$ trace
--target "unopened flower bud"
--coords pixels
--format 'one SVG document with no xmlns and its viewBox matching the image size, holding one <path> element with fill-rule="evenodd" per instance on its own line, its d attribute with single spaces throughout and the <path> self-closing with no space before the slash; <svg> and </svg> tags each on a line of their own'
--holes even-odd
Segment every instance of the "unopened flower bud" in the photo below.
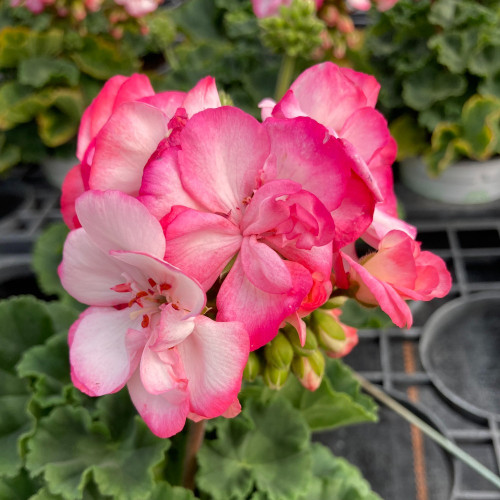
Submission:
<svg viewBox="0 0 500 500">
<path fill-rule="evenodd" d="M 314 333 L 310 328 L 306 328 L 306 339 L 304 345 L 305 346 L 301 346 L 298 334 L 296 330 L 292 326 L 287 325 L 284 329 L 286 333 L 295 354 L 299 356 L 306 356 L 311 355 L 313 351 L 317 349 L 318 343 L 316 337 Z"/>
<path fill-rule="evenodd" d="M 280 369 L 284 368 L 288 369 L 292 361 L 294 354 L 292 346 L 286 336 L 280 332 L 272 341 L 265 346 L 264 352 L 267 364 Z"/>
<path fill-rule="evenodd" d="M 266 365 L 263 377 L 265 382 L 268 387 L 274 390 L 278 390 L 282 388 L 286 381 L 288 377 L 289 373 L 289 368 L 277 368 L 271 365 Z"/>
<path fill-rule="evenodd" d="M 358 342 L 357 331 L 356 329 L 342 323 L 339 319 L 342 311 L 339 309 L 334 309 L 329 311 L 324 311 L 322 315 L 315 316 L 315 324 L 319 342 L 321 346 L 325 349 L 327 356 L 335 358 L 342 357 L 348 354 Z"/>
<path fill-rule="evenodd" d="M 334 309 L 342 307 L 348 299 L 348 297 L 346 296 L 337 296 L 339 297 L 335 297 L 331 298 L 321 306 L 321 309 Z"/>
<path fill-rule="evenodd" d="M 262 367 L 262 364 L 258 356 L 255 352 L 250 352 L 246 365 L 243 372 L 243 377 L 250 382 L 256 379 L 260 372 Z"/>
<path fill-rule="evenodd" d="M 321 351 L 317 349 L 309 356 L 297 357 L 293 360 L 292 367 L 293 372 L 304 387 L 311 391 L 315 391 L 321 383 L 324 374 L 325 366 L 325 362 L 324 357 Z"/>
</svg>

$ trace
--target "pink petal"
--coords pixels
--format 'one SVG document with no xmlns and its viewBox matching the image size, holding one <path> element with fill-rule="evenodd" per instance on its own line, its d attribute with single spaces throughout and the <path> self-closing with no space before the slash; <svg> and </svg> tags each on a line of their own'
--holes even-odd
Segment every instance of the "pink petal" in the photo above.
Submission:
<svg viewBox="0 0 500 500">
<path fill-rule="evenodd" d="M 349 141 L 355 148 L 365 162 L 369 164 L 373 156 L 387 144 L 391 138 L 388 128 L 387 122 L 381 113 L 370 107 L 366 107 L 355 110 L 345 122 L 339 135 L 344 139 Z"/>
<path fill-rule="evenodd" d="M 376 204 L 372 223 L 362 236 L 363 240 L 367 242 L 372 248 L 377 248 L 381 240 L 392 230 L 396 230 L 404 232 L 414 240 L 418 230 L 413 226 L 397 218 L 387 214 L 378 208 Z"/>
<path fill-rule="evenodd" d="M 154 351 L 168 350 L 176 346 L 187 338 L 192 332 L 195 326 L 193 317 L 186 318 L 186 313 L 182 310 L 177 310 L 170 304 L 166 304 L 160 307 L 161 311 L 160 320 L 154 330 L 155 337 L 150 343 L 149 347 Z"/>
<path fill-rule="evenodd" d="M 67 226 L 71 229 L 75 229 L 81 226 L 76 215 L 75 206 L 75 201 L 84 191 L 84 187 L 81 172 L 81 165 L 76 165 L 67 174 L 62 185 L 61 206 L 61 211 L 63 219 Z"/>
<path fill-rule="evenodd" d="M 88 191 L 79 197 L 76 203 L 76 211 L 81 224 L 94 243 L 105 252 L 112 250 L 141 251 L 162 258 L 165 251 L 165 242 L 162 229 L 160 224 L 139 201 L 118 191 Z"/>
<path fill-rule="evenodd" d="M 190 411 L 199 415 L 209 418 L 217 417 L 230 408 L 236 398 L 241 386 L 242 374 L 249 354 L 249 342 L 248 335 L 241 323 L 237 322 L 223 323 L 214 321 L 204 316 L 196 316 L 195 321 L 196 325 L 193 332 L 178 348 L 189 383 L 190 405 Z"/>
<path fill-rule="evenodd" d="M 261 109 L 261 120 L 264 121 L 268 118 L 272 116 L 272 112 L 276 104 L 276 103 L 273 99 L 269 98 L 266 98 L 261 101 L 258 104 L 259 109 Z"/>
<path fill-rule="evenodd" d="M 278 13 L 280 5 L 289 5 L 291 0 L 252 0 L 252 4 L 255 15 L 259 18 L 263 18 L 272 16 Z"/>
<path fill-rule="evenodd" d="M 341 142 L 330 136 L 326 128 L 306 116 L 292 119 L 281 119 L 269 118 L 264 124 L 269 134 L 271 141 L 271 152 L 276 156 L 277 164 L 276 178 L 281 179 L 290 179 L 300 184 L 302 188 L 317 196 L 330 211 L 338 207 L 344 195 L 352 164 L 352 160 L 347 155 Z"/>
<path fill-rule="evenodd" d="M 159 220 L 170 212 L 173 205 L 181 205 L 187 207 L 198 209 L 200 208 L 199 204 L 184 190 L 180 176 L 177 157 L 178 148 L 168 147 L 157 158 L 152 158 L 144 170 L 140 192 L 138 199 L 142 202 L 155 217 Z"/>
<path fill-rule="evenodd" d="M 173 117 L 177 109 L 181 107 L 186 95 L 184 92 L 172 91 L 167 91 L 156 94 L 143 97 L 140 101 L 150 105 L 161 110 L 165 115 L 169 119 Z"/>
<path fill-rule="evenodd" d="M 285 322 L 288 323 L 296 329 L 298 336 L 301 347 L 305 345 L 305 343 L 307 334 L 305 322 L 302 320 L 297 312 L 295 312 L 285 319 Z"/>
<path fill-rule="evenodd" d="M 204 290 L 208 290 L 214 283 L 230 260 L 239 250 L 242 239 L 239 228 L 231 222 L 222 216 L 188 209 L 182 212 L 169 222 L 165 230 L 166 246 L 165 259 L 181 269 L 188 274 L 199 281 Z"/>
<path fill-rule="evenodd" d="M 160 395 L 153 395 L 146 391 L 141 381 L 139 370 L 138 369 L 130 379 L 128 383 L 128 388 L 132 401 L 139 413 L 153 433 L 159 437 L 166 438 L 173 436 L 183 429 L 189 410 L 189 401 L 187 391 L 175 389 Z"/>
<path fill-rule="evenodd" d="M 140 366 L 140 375 L 142 383 L 147 392 L 156 395 L 164 393 L 168 391 L 177 390 L 184 391 L 187 387 L 187 382 L 183 367 L 177 349 L 175 348 L 160 352 L 152 351 L 147 344 L 143 351 Z"/>
<path fill-rule="evenodd" d="M 144 167 L 162 139 L 167 135 L 167 120 L 164 114 L 158 109 L 142 102 L 129 102 L 121 105 L 114 113 L 96 137 L 95 152 L 90 173 L 89 184 L 92 189 L 116 189 L 135 196 L 139 193 Z"/>
<path fill-rule="evenodd" d="M 204 293 L 199 284 L 175 267 L 168 263 L 146 254 L 130 252 L 124 252 L 112 251 L 111 255 L 119 261 L 128 264 L 127 268 L 127 272 L 143 291 L 151 287 L 149 283 L 149 279 L 153 279 L 158 285 L 165 284 L 170 286 L 167 292 L 169 298 L 168 302 L 174 303 L 188 315 L 196 315 L 200 313 L 205 306 L 206 298 Z"/>
<path fill-rule="evenodd" d="M 237 398 L 233 402 L 229 407 L 221 416 L 225 418 L 233 418 L 237 416 L 241 411 L 241 405 Z M 204 417 L 196 414 L 196 413 L 191 412 L 187 415 L 189 419 L 195 422 L 197 422 L 207 419 Z"/>
<path fill-rule="evenodd" d="M 373 76 L 365 73 L 359 72 L 347 67 L 342 67 L 341 70 L 344 76 L 351 80 L 356 86 L 362 90 L 367 100 L 366 105 L 374 108 L 376 104 L 381 86 Z"/>
<path fill-rule="evenodd" d="M 236 108 L 223 107 L 215 109 L 208 109 L 193 116 L 187 123 L 181 134 L 182 151 L 178 152 L 181 176 L 186 190 L 202 205 L 209 211 L 229 214 L 232 219 L 238 221 L 246 199 L 253 194 L 257 177 L 269 153 L 269 144 L 266 131 L 253 117 Z"/>
<path fill-rule="evenodd" d="M 250 349 L 254 350 L 262 346 L 272 339 L 277 334 L 279 327 L 283 320 L 298 309 L 302 300 L 308 293 L 312 285 L 312 279 L 310 273 L 302 266 L 293 262 L 284 261 L 292 278 L 293 288 L 285 294 L 275 294 L 267 293 L 254 286 L 246 276 L 241 261 L 241 256 L 238 256 L 231 270 L 222 285 L 217 296 L 218 321 L 242 321 L 250 337 Z"/>
<path fill-rule="evenodd" d="M 149 78 L 145 75 L 136 73 L 125 79 L 119 88 L 113 104 L 113 111 L 116 111 L 121 104 L 132 101 L 136 101 L 148 96 L 154 95 L 154 90 L 150 83 Z"/>
<path fill-rule="evenodd" d="M 68 293 L 82 303 L 97 306 L 107 306 L 118 305 L 128 301 L 123 295 L 111 289 L 124 281 L 122 266 L 96 246 L 82 228 L 71 231 L 64 244 L 63 259 L 58 269 L 62 285 Z"/>
<path fill-rule="evenodd" d="M 215 78 L 208 76 L 198 82 L 195 87 L 188 92 L 182 105 L 182 106 L 186 111 L 189 117 L 191 117 L 195 114 L 206 109 L 217 108 L 221 106 L 220 98 L 216 87 Z"/>
<path fill-rule="evenodd" d="M 299 103 L 301 108 L 304 113 L 328 128 L 332 129 L 338 133 L 347 119 L 356 109 L 366 106 L 367 100 L 362 90 L 343 74 L 342 70 L 336 65 L 330 62 L 326 62 L 312 67 L 303 72 L 290 87 Z"/>
<path fill-rule="evenodd" d="M 273 294 L 280 294 L 287 293 L 292 287 L 292 278 L 288 269 L 284 262 L 275 251 L 265 244 L 258 242 L 255 236 L 250 236 L 243 239 L 241 249 L 241 262 L 246 276 L 250 282 L 261 290 Z"/>
<path fill-rule="evenodd" d="M 91 307 L 81 314 L 79 319 L 71 326 L 70 339 L 70 363 L 79 389 L 91 396 L 98 396 L 115 392 L 123 387 L 137 366 L 140 358 L 141 349 L 137 350 L 138 344 L 135 338 L 130 345 L 127 341 L 127 333 L 129 329 L 140 328 L 140 320 L 132 320 L 128 309 L 120 310 L 104 307 Z M 147 341 L 144 335 L 144 344 Z"/>
<path fill-rule="evenodd" d="M 308 116 L 306 112 L 301 108 L 301 105 L 294 93 L 293 90 L 288 90 L 280 101 L 277 104 L 276 102 L 274 107 L 271 111 L 273 116 L 277 118 L 283 118 L 304 117 Z"/>
</svg>

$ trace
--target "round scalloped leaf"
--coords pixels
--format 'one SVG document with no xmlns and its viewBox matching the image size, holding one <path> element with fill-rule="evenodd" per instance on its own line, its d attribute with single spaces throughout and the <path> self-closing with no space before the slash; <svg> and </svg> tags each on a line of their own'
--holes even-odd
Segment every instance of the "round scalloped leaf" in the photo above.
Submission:
<svg viewBox="0 0 500 500">
<path fill-rule="evenodd" d="M 299 412 L 293 408 L 287 400 L 281 397 L 277 397 L 267 403 L 260 402 L 251 399 L 247 400 L 243 413 L 235 419 L 219 419 L 217 423 L 217 439 L 205 441 L 198 455 L 199 469 L 196 480 L 200 489 L 209 494 L 215 499 L 246 499 L 255 487 L 266 494 L 270 500 L 293 500 L 305 492 L 311 479 L 310 430 Z"/>
<path fill-rule="evenodd" d="M 140 419 L 134 416 L 126 426 L 121 427 L 127 431 L 122 440 L 114 440 L 109 430 L 103 422 L 93 422 L 91 416 L 85 409 L 65 406 L 57 408 L 48 416 L 40 420 L 36 432 L 28 443 L 28 451 L 26 465 L 32 475 L 42 474 L 51 492 L 60 495 L 66 500 L 80 499 L 87 484 L 93 479 L 100 493 L 124 500 L 142 498 L 146 498 L 153 487 L 153 468 L 164 459 L 164 454 L 170 442 L 155 437 Z"/>
<path fill-rule="evenodd" d="M 164 481 L 160 483 L 156 484 L 148 500 L 195 500 L 195 497 L 192 491 L 179 486 L 172 486 Z"/>
<path fill-rule="evenodd" d="M 26 470 L 22 469 L 15 477 L 10 478 L 0 477 L 0 500 L 25 500 L 32 497 L 38 490 L 39 486 L 38 482 L 30 478 Z"/>
<path fill-rule="evenodd" d="M 30 36 L 30 28 L 18 26 L 5 26 L 0 32 L 0 67 L 5 68 L 15 68 L 20 60 L 29 57 L 28 40 Z"/>
<path fill-rule="evenodd" d="M 79 70 L 72 62 L 61 59 L 55 59 L 44 56 L 25 59 L 20 62 L 18 70 L 18 79 L 21 84 L 29 85 L 36 88 L 40 88 L 46 85 L 58 85 L 74 87 L 79 83 Z"/>
</svg>

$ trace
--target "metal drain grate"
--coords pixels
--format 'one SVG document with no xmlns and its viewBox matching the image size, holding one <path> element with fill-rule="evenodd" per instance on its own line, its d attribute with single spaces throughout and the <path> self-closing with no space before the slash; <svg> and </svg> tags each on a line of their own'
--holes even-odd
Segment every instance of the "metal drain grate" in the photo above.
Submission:
<svg viewBox="0 0 500 500">
<path fill-rule="evenodd" d="M 436 426 L 465 450 L 498 475 L 500 471 L 500 420 L 496 418 L 484 418 L 452 405 L 436 390 L 424 369 L 419 356 L 419 342 L 423 326 L 431 314 L 443 304 L 455 298 L 486 290 L 500 290 L 500 204 L 466 209 L 448 209 L 445 213 L 441 205 L 425 201 L 399 188 L 399 197 L 403 200 L 409 220 L 418 227 L 424 250 L 430 250 L 444 258 L 453 276 L 453 288 L 448 298 L 413 304 L 414 325 L 409 331 L 395 328 L 383 330 L 364 330 L 359 332 L 360 341 L 358 347 L 344 360 L 369 380 L 380 385 L 430 423 Z M 500 500 L 500 491 L 493 491 L 491 485 L 463 464 L 452 460 L 445 452 L 389 411 L 381 408 L 381 423 L 353 426 L 319 434 L 317 439 L 331 446 L 334 452 L 359 466 L 376 491 L 386 500 Z M 37 181 L 29 189 L 31 197 L 14 216 L 0 224 L 0 273 L 21 267 L 28 275 L 33 245 L 43 228 L 55 221 L 61 220 L 59 209 L 59 193 Z M 491 352 L 492 356 L 500 357 L 500 352 Z"/>
</svg>

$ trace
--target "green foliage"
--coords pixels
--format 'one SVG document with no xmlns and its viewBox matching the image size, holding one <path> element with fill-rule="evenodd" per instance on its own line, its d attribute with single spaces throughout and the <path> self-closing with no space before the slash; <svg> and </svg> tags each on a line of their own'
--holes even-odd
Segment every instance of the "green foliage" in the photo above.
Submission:
<svg viewBox="0 0 500 500">
<path fill-rule="evenodd" d="M 500 22 L 500 10 L 497 2 L 468 0 L 400 0 L 393 8 L 385 12 L 376 12 L 373 26 L 368 30 L 365 42 L 365 52 L 371 64 L 371 69 L 382 85 L 380 97 L 384 114 L 392 121 L 405 116 L 404 127 L 408 126 L 411 120 L 411 133 L 418 138 L 417 147 L 412 148 L 409 139 L 401 140 L 404 130 L 400 129 L 398 144 L 403 145 L 400 159 L 421 151 L 421 134 L 429 136 L 437 128 L 442 138 L 450 134 L 447 123 L 460 122 L 463 106 L 472 95 L 479 94 L 500 97 L 500 35 L 498 29 Z M 431 162 L 436 173 L 455 156 L 449 151 L 433 154 Z M 458 156 L 469 155 L 466 148 Z M 399 121 L 396 129 L 403 124 Z M 443 140 L 433 138 L 433 142 Z"/>
<path fill-rule="evenodd" d="M 500 98 L 489 96 L 483 97 L 479 95 L 474 95 L 464 104 L 460 120 L 454 123 L 440 123 L 432 135 L 432 148 L 426 157 L 431 173 L 437 175 L 447 167 L 461 158 L 466 157 L 479 161 L 483 161 L 494 155 L 500 154 Z"/>
</svg>

